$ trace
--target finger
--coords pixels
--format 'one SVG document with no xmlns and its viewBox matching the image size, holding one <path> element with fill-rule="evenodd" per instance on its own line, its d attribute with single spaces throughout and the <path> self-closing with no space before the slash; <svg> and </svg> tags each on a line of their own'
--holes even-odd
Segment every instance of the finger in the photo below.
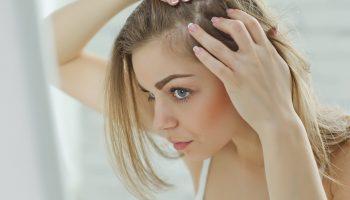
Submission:
<svg viewBox="0 0 350 200">
<path fill-rule="evenodd" d="M 204 31 L 199 25 L 192 23 L 191 23 L 187 25 L 190 33 L 201 45 L 213 55 L 223 63 L 228 66 L 233 63 L 236 57 L 236 53 L 234 52 L 221 42 Z"/>
<path fill-rule="evenodd" d="M 228 19 L 220 17 L 213 17 L 212 20 L 214 26 L 220 30 L 230 35 L 235 41 L 238 45 L 240 50 L 245 51 L 250 50 L 253 46 L 254 42 L 245 26 L 243 22 L 239 20 L 236 20 Z"/>
<path fill-rule="evenodd" d="M 228 8 L 227 13 L 230 18 L 239 20 L 243 22 L 244 23 L 252 38 L 255 42 L 256 44 L 261 45 L 265 44 L 267 41 L 268 40 L 264 31 L 257 19 L 243 11 L 238 9 L 229 9 Z"/>
<path fill-rule="evenodd" d="M 233 80 L 234 72 L 235 71 L 233 67 L 228 67 L 221 62 L 215 58 L 209 53 L 204 49 L 200 47 L 195 46 L 193 49 L 194 52 L 198 59 L 213 73 L 222 81 L 225 85 Z"/>
</svg>

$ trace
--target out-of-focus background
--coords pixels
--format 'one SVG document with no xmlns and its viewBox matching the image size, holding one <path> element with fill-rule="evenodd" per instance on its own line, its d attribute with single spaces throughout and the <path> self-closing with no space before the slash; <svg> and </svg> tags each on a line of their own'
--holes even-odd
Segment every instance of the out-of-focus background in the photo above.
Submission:
<svg viewBox="0 0 350 200">
<path fill-rule="evenodd" d="M 290 33 L 295 42 L 295 45 L 304 51 L 310 60 L 313 85 L 321 100 L 326 103 L 339 105 L 350 112 L 350 94 L 349 90 L 350 82 L 350 47 L 350 25 L 347 19 L 350 17 L 350 1 L 344 0 L 308 0 L 304 1 L 298 0 L 285 1 L 279 0 L 267 0 L 268 4 L 276 11 L 284 22 L 294 30 Z M 102 116 L 51 85 L 49 89 L 50 101 L 52 107 L 54 127 L 56 128 L 58 153 L 59 153 L 62 170 L 65 197 L 70 200 L 119 200 L 135 199 L 126 190 L 114 174 L 107 160 L 107 154 L 104 144 L 103 121 Z M 157 195 L 159 199 L 173 200 L 178 199 L 193 199 L 193 188 L 190 175 L 182 161 L 171 161 L 163 159 L 155 154 L 154 159 L 160 167 L 160 175 L 178 187 Z M 128 15 L 139 3 L 135 3 L 113 18 L 93 39 L 85 49 L 108 59 L 113 41 Z M 69 0 L 39 0 L 38 16 L 42 19 L 57 9 L 73 1 Z M 1 65 L 0 74 L 4 72 Z"/>
</svg>

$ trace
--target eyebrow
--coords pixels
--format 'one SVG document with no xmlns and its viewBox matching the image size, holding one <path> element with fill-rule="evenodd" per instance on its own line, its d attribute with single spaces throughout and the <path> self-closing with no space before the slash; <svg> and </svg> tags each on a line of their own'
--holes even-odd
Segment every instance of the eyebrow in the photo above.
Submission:
<svg viewBox="0 0 350 200">
<path fill-rule="evenodd" d="M 169 82 L 174 79 L 179 78 L 192 77 L 195 75 L 193 74 L 172 74 L 165 78 L 155 84 L 155 87 L 159 90 L 160 90 Z M 150 92 L 144 88 L 138 83 L 138 85 L 144 93 L 145 92 Z"/>
</svg>

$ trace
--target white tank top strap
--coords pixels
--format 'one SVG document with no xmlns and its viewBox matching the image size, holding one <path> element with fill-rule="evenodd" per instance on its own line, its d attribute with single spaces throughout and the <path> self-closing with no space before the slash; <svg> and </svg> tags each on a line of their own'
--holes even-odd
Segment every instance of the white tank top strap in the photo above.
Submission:
<svg viewBox="0 0 350 200">
<path fill-rule="evenodd" d="M 206 186 L 207 178 L 208 173 L 211 160 L 211 156 L 203 161 L 203 163 L 200 176 L 198 189 L 196 194 L 195 196 L 195 200 L 203 200 L 205 190 Z"/>
</svg>

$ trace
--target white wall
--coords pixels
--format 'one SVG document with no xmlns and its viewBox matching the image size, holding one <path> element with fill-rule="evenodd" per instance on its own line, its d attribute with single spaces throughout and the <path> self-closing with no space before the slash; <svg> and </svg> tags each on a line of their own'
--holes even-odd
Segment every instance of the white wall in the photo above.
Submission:
<svg viewBox="0 0 350 200">
<path fill-rule="evenodd" d="M 61 182 L 59 158 L 56 147 L 57 147 L 53 126 L 45 73 L 44 65 L 51 62 L 43 60 L 44 51 L 48 52 L 50 49 L 43 49 L 48 43 L 41 41 L 46 37 L 40 37 L 41 31 L 36 10 L 36 2 L 33 0 L 22 1 L 18 0 L 5 0 L 1 1 L 0 12 L 0 22 L 1 26 L 0 37 L 0 56 L 0 128 L 1 132 L 0 139 L 0 199 L 23 200 L 59 200 L 64 199 L 64 189 Z"/>
</svg>

